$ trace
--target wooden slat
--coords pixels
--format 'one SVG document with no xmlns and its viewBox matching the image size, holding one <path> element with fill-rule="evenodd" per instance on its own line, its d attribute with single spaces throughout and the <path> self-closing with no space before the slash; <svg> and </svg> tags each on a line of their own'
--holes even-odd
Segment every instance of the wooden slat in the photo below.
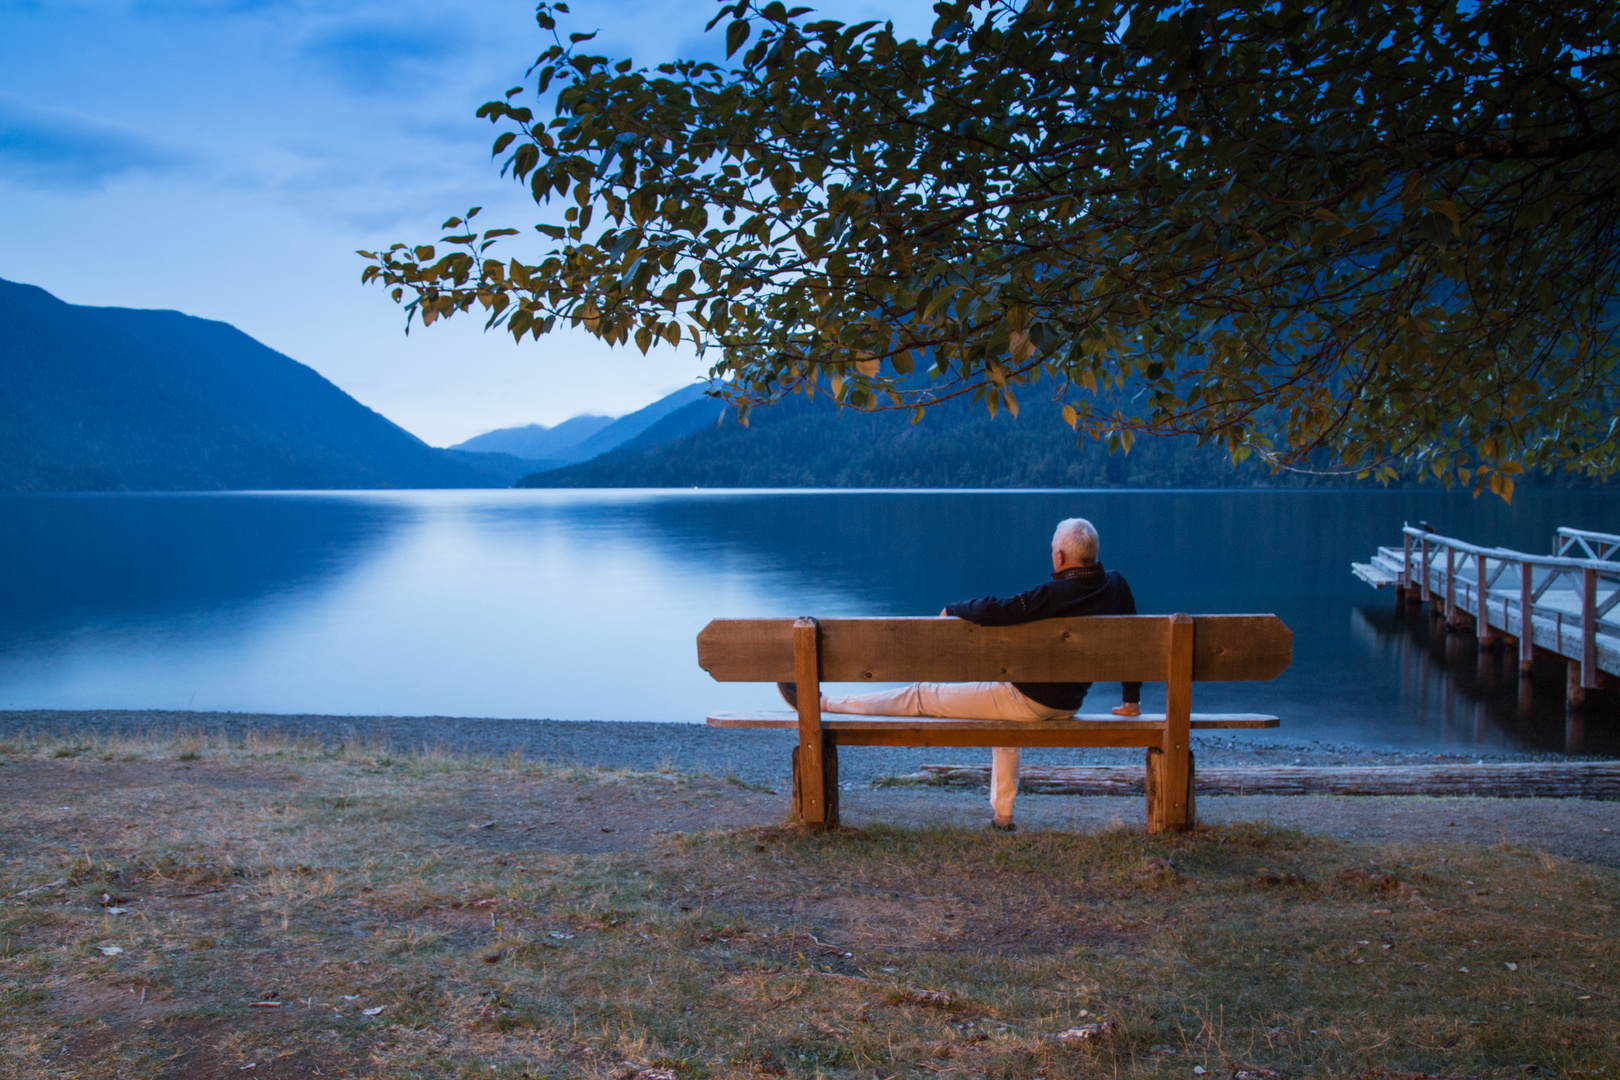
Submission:
<svg viewBox="0 0 1620 1080">
<path fill-rule="evenodd" d="M 840 746 L 947 747 L 955 748 L 1020 747 L 1073 748 L 1078 746 L 1092 748 L 1135 748 L 1156 747 L 1161 739 L 1159 730 L 1124 729 L 1111 731 L 1100 729 L 1081 734 L 1049 730 L 1038 724 L 1022 724 L 1018 728 L 992 733 L 976 730 L 924 729 L 908 726 L 889 729 L 875 728 L 852 731 L 839 730 L 837 737 Z"/>
<path fill-rule="evenodd" d="M 1352 571 L 1354 575 L 1373 587 L 1380 588 L 1398 582 L 1398 577 L 1379 566 L 1372 564 L 1357 563 L 1352 562 Z"/>
<path fill-rule="evenodd" d="M 1099 616 L 1045 620 L 1013 627 L 983 627 L 955 618 L 821 619 L 821 678 L 823 682 L 996 681 L 1164 681 L 1167 671 L 1169 619 L 1162 616 Z M 1192 678 L 1199 681 L 1271 680 L 1289 666 L 1292 652 L 1292 632 L 1274 615 L 1197 616 Z M 711 622 L 698 636 L 698 663 L 718 681 L 795 681 L 791 619 L 722 619 Z"/>
<path fill-rule="evenodd" d="M 825 730 L 838 731 L 869 728 L 875 729 L 882 725 L 955 725 L 997 731 L 1036 726 L 1062 731 L 1089 731 L 1115 729 L 1123 725 L 1147 726 L 1157 732 L 1164 724 L 1164 714 L 1146 714 L 1126 721 L 1108 714 L 1081 714 L 1071 719 L 1035 722 L 975 720 L 835 714 L 827 713 L 822 715 Z M 751 712 L 717 712 L 706 719 L 707 726 L 721 728 L 797 730 L 799 720 L 794 712 L 780 710 Z M 1281 722 L 1274 715 L 1247 713 L 1192 713 L 1190 726 L 1193 730 L 1277 728 Z"/>
</svg>

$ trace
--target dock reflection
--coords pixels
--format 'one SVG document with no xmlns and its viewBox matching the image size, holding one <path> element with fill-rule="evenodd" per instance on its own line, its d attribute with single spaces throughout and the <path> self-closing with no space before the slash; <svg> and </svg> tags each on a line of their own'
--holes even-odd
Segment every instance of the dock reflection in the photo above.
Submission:
<svg viewBox="0 0 1620 1080">
<path fill-rule="evenodd" d="M 1499 644 L 1482 647 L 1472 634 L 1446 629 L 1442 620 L 1432 619 L 1426 609 L 1381 606 L 1352 608 L 1352 632 L 1375 660 L 1398 668 L 1403 711 L 1421 725 L 1442 731 L 1448 741 L 1470 742 L 1482 749 L 1515 749 L 1581 755 L 1620 756 L 1620 703 L 1613 692 L 1590 691 L 1583 709 L 1565 710 L 1566 663 L 1562 660 L 1538 661 L 1528 678 L 1521 678 L 1516 652 Z"/>
</svg>

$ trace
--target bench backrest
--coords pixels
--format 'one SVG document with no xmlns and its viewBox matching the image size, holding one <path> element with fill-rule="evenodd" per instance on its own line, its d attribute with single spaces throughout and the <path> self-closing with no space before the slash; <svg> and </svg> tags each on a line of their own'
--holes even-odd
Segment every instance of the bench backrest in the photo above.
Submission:
<svg viewBox="0 0 1620 1080">
<path fill-rule="evenodd" d="M 1063 682 L 1166 681 L 1169 661 L 1172 617 L 1136 615 L 1050 619 L 1011 627 L 981 627 L 961 619 L 936 617 L 819 619 L 819 680 L 827 682 L 992 681 Z M 1193 617 L 1192 679 L 1204 681 L 1268 680 L 1291 664 L 1292 633 L 1275 615 L 1213 615 Z M 714 619 L 698 636 L 698 664 L 718 681 L 795 681 L 795 619 Z"/>
</svg>

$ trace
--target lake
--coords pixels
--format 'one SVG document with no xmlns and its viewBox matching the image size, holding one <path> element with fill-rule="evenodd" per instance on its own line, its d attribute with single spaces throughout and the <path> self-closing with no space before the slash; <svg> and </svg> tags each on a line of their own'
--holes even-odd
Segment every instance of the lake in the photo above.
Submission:
<svg viewBox="0 0 1620 1080">
<path fill-rule="evenodd" d="M 1049 534 L 1059 518 L 1085 515 L 1099 527 L 1104 565 L 1127 575 L 1142 612 L 1276 612 L 1295 632 L 1295 664 L 1273 684 L 1200 684 L 1195 709 L 1276 712 L 1285 724 L 1264 738 L 1434 750 L 1620 752 L 1620 725 L 1605 694 L 1585 723 L 1566 730 L 1559 667 L 1539 668 L 1534 703 L 1521 704 L 1514 660 L 1479 665 L 1471 638 L 1448 643 L 1420 618 L 1402 622 L 1389 591 L 1376 592 L 1352 577 L 1349 563 L 1398 540 L 1401 522 L 1427 520 L 1445 534 L 1532 551 L 1547 551 L 1556 525 L 1620 532 L 1620 497 L 1605 491 L 1520 491 L 1514 504 L 1440 491 L 918 491 L 549 491 L 0 495 L 0 709 L 182 709 L 282 713 L 429 715 L 700 722 L 708 710 L 781 706 L 771 687 L 716 684 L 696 666 L 694 636 L 714 616 L 932 615 L 951 599 L 1017 592 L 1047 578 Z M 1100 684 L 1086 702 L 1090 712 L 1117 704 L 1118 686 Z M 1145 703 L 1162 702 L 1162 688 L 1148 686 Z"/>
</svg>

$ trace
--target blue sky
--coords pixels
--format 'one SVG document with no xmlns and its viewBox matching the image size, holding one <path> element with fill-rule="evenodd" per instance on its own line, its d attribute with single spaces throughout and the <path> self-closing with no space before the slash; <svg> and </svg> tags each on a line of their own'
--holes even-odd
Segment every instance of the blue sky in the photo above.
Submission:
<svg viewBox="0 0 1620 1080">
<path fill-rule="evenodd" d="M 357 398 L 434 444 L 445 445 L 498 426 L 559 421 L 583 411 L 623 414 L 690 380 L 704 368 L 691 352 L 610 350 L 586 336 L 555 336 L 519 345 L 461 319 L 404 336 L 402 315 L 379 288 L 360 286 L 358 249 L 433 238 L 442 219 L 471 205 L 484 205 L 484 220 L 523 227 L 540 214 L 489 162 L 490 126 L 472 116 L 477 106 L 516 84 L 544 43 L 528 0 L 35 0 L 0 0 L 0 277 L 41 286 L 72 303 L 176 309 L 228 322 L 316 369 Z M 713 56 L 719 43 L 701 30 L 717 7 L 708 0 L 579 0 L 564 30 L 603 30 L 593 50 L 650 64 L 680 56 Z M 893 18 L 904 33 L 923 33 L 931 14 L 923 1 L 837 0 L 818 9 L 839 19 Z"/>
</svg>

